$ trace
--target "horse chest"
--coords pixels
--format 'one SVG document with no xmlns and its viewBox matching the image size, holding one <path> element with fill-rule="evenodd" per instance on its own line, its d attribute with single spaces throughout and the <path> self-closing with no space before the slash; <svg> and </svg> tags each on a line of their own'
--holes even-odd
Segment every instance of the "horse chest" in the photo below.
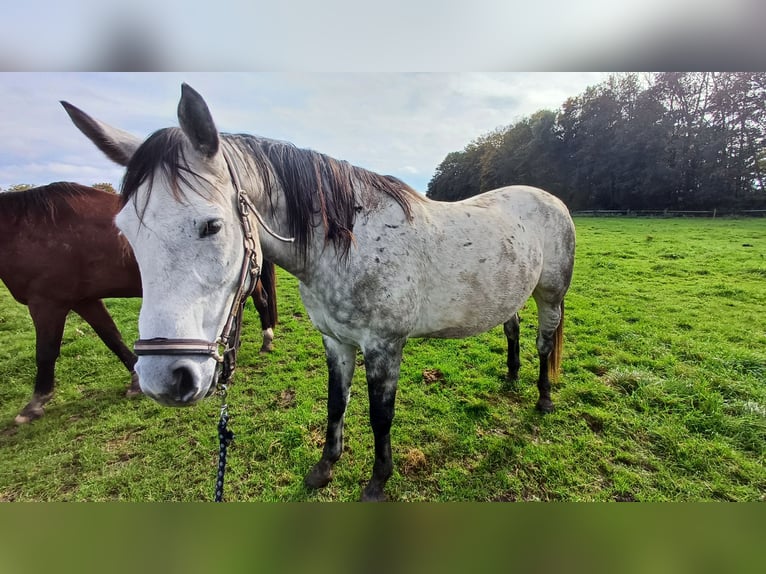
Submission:
<svg viewBox="0 0 766 574">
<path fill-rule="evenodd" d="M 357 275 L 347 275 L 335 281 L 305 283 L 301 282 L 299 287 L 302 300 L 312 322 L 319 331 L 338 340 L 357 345 L 368 338 L 373 333 L 379 336 L 393 336 L 397 337 L 406 335 L 415 319 L 412 284 L 409 291 L 404 287 L 390 284 L 383 275 L 368 272 Z"/>
<path fill-rule="evenodd" d="M 312 323 L 323 335 L 327 335 L 337 340 L 352 344 L 356 343 L 356 331 L 351 324 L 351 309 L 343 303 L 336 293 L 322 293 L 308 287 L 301 281 L 299 288 L 302 301 Z M 337 300 L 338 304 L 334 304 Z"/>
</svg>

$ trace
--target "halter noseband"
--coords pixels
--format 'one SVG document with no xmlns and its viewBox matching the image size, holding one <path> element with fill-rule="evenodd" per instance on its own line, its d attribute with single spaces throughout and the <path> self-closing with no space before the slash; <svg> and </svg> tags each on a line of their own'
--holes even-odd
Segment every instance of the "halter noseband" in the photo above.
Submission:
<svg viewBox="0 0 766 574">
<path fill-rule="evenodd" d="M 198 339 L 178 339 L 164 338 L 140 339 L 135 342 L 134 347 L 135 354 L 139 356 L 156 355 L 200 355 L 212 357 L 223 366 L 218 385 L 228 385 L 235 369 L 237 352 L 240 342 L 242 315 L 245 303 L 255 286 L 260 275 L 260 267 L 257 260 L 257 245 L 254 233 L 255 227 L 250 216 L 255 216 L 268 232 L 283 240 L 292 241 L 275 235 L 265 224 L 240 184 L 238 176 L 225 150 L 222 151 L 234 186 L 237 192 L 237 203 L 241 228 L 243 233 L 244 255 L 236 293 L 220 336 L 214 342 Z"/>
</svg>

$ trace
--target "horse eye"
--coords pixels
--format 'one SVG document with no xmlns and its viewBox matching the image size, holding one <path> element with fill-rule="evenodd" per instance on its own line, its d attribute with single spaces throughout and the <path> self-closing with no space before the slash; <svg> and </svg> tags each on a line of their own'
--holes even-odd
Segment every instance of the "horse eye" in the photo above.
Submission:
<svg viewBox="0 0 766 574">
<path fill-rule="evenodd" d="M 219 232 L 222 228 L 222 224 L 221 220 L 217 219 L 212 219 L 207 221 L 201 226 L 199 234 L 200 238 L 203 238 L 214 235 Z"/>
</svg>

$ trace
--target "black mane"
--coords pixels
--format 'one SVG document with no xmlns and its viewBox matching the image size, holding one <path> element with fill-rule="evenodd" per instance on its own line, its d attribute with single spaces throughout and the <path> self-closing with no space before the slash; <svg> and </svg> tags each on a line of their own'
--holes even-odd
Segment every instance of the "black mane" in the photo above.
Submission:
<svg viewBox="0 0 766 574">
<path fill-rule="evenodd" d="M 150 191 L 153 185 L 155 176 L 158 168 L 171 184 L 171 189 L 175 198 L 180 200 L 181 196 L 180 182 L 190 186 L 188 175 L 198 176 L 189 169 L 184 152 L 185 136 L 179 128 L 163 128 L 150 135 L 135 152 L 128 163 L 121 185 L 121 193 L 123 206 L 132 198 L 143 183 L 148 181 Z"/>
<path fill-rule="evenodd" d="M 53 222 L 58 214 L 69 215 L 75 213 L 69 201 L 73 199 L 88 195 L 108 193 L 94 188 L 70 182 L 56 182 L 47 185 L 20 191 L 13 191 L 0 193 L 0 214 L 15 220 L 33 217 L 41 218 Z"/>
<path fill-rule="evenodd" d="M 270 199 L 277 187 L 283 190 L 287 207 L 289 232 L 295 239 L 299 250 L 305 256 L 315 226 L 314 219 L 318 214 L 323 224 L 325 241 L 334 243 L 342 253 L 347 253 L 352 242 L 356 210 L 362 200 L 357 195 L 357 189 L 365 188 L 379 191 L 395 200 L 401 207 L 407 218 L 411 218 L 411 202 L 420 198 L 417 192 L 395 177 L 381 175 L 314 151 L 299 148 L 289 143 L 243 134 L 222 134 L 223 141 L 239 151 L 257 172 Z M 123 204 L 128 202 L 142 184 L 148 181 L 150 191 L 158 169 L 170 183 L 173 195 L 178 201 L 183 197 L 179 182 L 193 189 L 190 177 L 202 178 L 190 169 L 184 154 L 185 134 L 178 128 L 165 128 L 153 133 L 135 152 L 128 165 L 121 187 Z"/>
<path fill-rule="evenodd" d="M 407 218 L 411 218 L 411 202 L 419 197 L 415 191 L 395 177 L 381 175 L 314 151 L 297 147 L 290 143 L 243 134 L 231 135 L 223 135 L 224 141 L 241 151 L 245 157 L 253 162 L 262 180 L 271 201 L 276 185 L 282 189 L 286 201 L 289 232 L 304 255 L 314 230 L 314 218 L 318 213 L 324 227 L 325 242 L 333 242 L 343 254 L 347 253 L 353 240 L 353 228 L 357 210 L 363 200 L 356 195 L 361 188 L 376 190 L 394 199 L 401 207 Z"/>
</svg>

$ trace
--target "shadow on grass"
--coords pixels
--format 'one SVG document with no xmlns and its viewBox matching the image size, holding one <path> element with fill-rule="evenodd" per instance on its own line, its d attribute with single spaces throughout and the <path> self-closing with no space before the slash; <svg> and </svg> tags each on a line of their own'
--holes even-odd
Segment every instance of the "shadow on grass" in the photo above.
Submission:
<svg viewBox="0 0 766 574">
<path fill-rule="evenodd" d="M 59 428 L 70 427 L 74 423 L 85 421 L 85 427 L 90 426 L 89 420 L 95 423 L 107 412 L 121 405 L 133 404 L 137 401 L 148 400 L 142 395 L 130 397 L 125 396 L 126 387 L 117 388 L 89 388 L 82 392 L 83 397 L 60 398 L 55 395 L 45 407 L 45 414 L 40 418 L 22 425 L 17 425 L 14 420 L 15 415 L 0 422 L 0 447 L 7 445 L 15 444 L 19 435 L 25 440 L 36 440 Z M 19 411 L 23 407 L 25 403 L 19 403 Z"/>
</svg>

